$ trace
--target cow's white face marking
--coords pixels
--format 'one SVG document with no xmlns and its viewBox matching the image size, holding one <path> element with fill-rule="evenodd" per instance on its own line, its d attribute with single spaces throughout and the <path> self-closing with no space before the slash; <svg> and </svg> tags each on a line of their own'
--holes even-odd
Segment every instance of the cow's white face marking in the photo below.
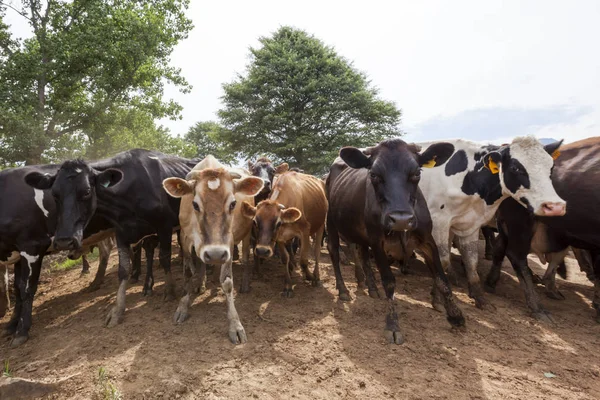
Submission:
<svg viewBox="0 0 600 400">
<path fill-rule="evenodd" d="M 148 156 L 149 159 L 158 160 L 159 158 L 155 156 Z"/>
<path fill-rule="evenodd" d="M 49 213 L 49 211 L 45 208 L 43 203 L 44 195 L 44 191 L 38 189 L 34 189 L 34 198 L 36 203 L 41 210 L 44 214 L 45 217 L 48 217 Z"/>
<path fill-rule="evenodd" d="M 215 178 L 217 179 L 209 180 L 207 183 L 208 187 L 212 190 L 217 190 L 220 186 L 221 183 L 219 178 Z"/>
<path fill-rule="evenodd" d="M 75 172 L 79 174 L 80 173 L 82 172 L 82 169 L 78 168 L 77 169 L 76 167 Z"/>
<path fill-rule="evenodd" d="M 26 286 L 26 291 L 28 291 L 29 285 L 29 277 L 30 279 L 32 273 L 32 269 L 31 264 L 36 262 L 39 258 L 39 255 L 30 255 L 25 252 L 20 252 L 20 255 L 26 260 L 28 268 L 28 274 Z"/>
</svg>

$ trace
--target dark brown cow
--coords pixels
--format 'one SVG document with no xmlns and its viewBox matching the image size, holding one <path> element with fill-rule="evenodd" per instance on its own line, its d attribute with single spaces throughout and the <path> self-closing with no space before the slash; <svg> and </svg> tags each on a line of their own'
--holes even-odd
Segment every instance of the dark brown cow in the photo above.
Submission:
<svg viewBox="0 0 600 400">
<path fill-rule="evenodd" d="M 438 143 L 431 146 L 421 155 L 417 145 L 410 145 L 399 139 L 383 141 L 378 145 L 363 151 L 352 147 L 345 147 L 340 152 L 340 156 L 331 167 L 327 183 L 327 195 L 330 207 L 327 217 L 328 247 L 335 272 L 340 300 L 350 300 L 349 292 L 342 278 L 339 262 L 339 241 L 358 244 L 370 291 L 376 291 L 373 274 L 368 264 L 369 252 L 371 248 L 382 279 L 389 306 L 386 318 L 385 335 L 389 342 L 399 344 L 403 342 L 394 301 L 395 281 L 388 258 L 401 259 L 411 254 L 414 249 L 418 249 L 424 257 L 434 279 L 434 308 L 442 296 L 448 320 L 454 326 L 464 326 L 464 317 L 454 301 L 453 295 L 440 261 L 438 250 L 432 235 L 432 221 L 424 198 L 418 186 L 422 166 L 442 165 L 454 151 L 453 145 L 446 143 Z"/>
<path fill-rule="evenodd" d="M 274 253 L 273 247 L 276 242 L 285 270 L 285 285 L 282 295 L 286 297 L 293 297 L 293 292 L 290 274 L 290 259 L 295 254 L 287 252 L 286 245 L 295 238 L 300 238 L 301 247 L 300 264 L 307 280 L 311 280 L 314 286 L 320 286 L 319 257 L 327 210 L 327 202 L 324 190 L 324 184 L 320 179 L 306 174 L 295 172 L 287 172 L 278 177 L 275 182 L 270 198 L 261 202 L 255 207 L 248 203 L 242 204 L 245 215 L 254 219 L 257 232 L 257 244 L 255 250 L 255 256 L 269 259 Z M 310 249 L 310 237 L 313 237 L 315 265 L 313 273 L 308 270 L 308 253 Z"/>
</svg>

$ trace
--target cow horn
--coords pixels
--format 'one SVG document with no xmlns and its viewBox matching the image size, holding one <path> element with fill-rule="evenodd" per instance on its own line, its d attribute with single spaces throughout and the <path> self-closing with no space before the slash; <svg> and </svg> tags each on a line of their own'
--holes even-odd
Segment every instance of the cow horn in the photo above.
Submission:
<svg viewBox="0 0 600 400">
<path fill-rule="evenodd" d="M 369 147 L 367 148 L 362 151 L 364 155 L 371 155 L 374 148 L 375 147 Z"/>
<path fill-rule="evenodd" d="M 239 179 L 243 176 L 239 173 L 234 171 L 229 171 L 229 174 L 232 179 Z"/>
<path fill-rule="evenodd" d="M 186 175 L 185 179 L 188 180 L 192 180 L 196 179 L 201 172 L 201 170 L 192 170 Z"/>
<path fill-rule="evenodd" d="M 286 208 L 285 205 L 281 204 L 278 204 L 279 208 L 283 210 L 284 209 Z"/>
</svg>

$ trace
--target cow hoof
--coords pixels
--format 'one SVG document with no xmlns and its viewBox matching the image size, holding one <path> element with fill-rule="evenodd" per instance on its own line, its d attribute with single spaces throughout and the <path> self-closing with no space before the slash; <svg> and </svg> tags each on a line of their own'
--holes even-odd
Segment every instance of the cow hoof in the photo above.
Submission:
<svg viewBox="0 0 600 400">
<path fill-rule="evenodd" d="M 367 290 L 367 286 L 365 282 L 358 282 L 357 286 L 357 290 L 360 291 L 362 291 Z"/>
<path fill-rule="evenodd" d="M 122 322 L 123 316 L 123 312 L 118 310 L 116 306 L 111 309 L 111 310 L 107 316 L 105 322 L 105 326 L 108 328 L 112 328 L 116 326 Z"/>
<path fill-rule="evenodd" d="M 443 312 L 446 310 L 442 301 L 438 299 L 434 299 L 432 302 L 432 305 L 433 309 L 439 312 Z"/>
<path fill-rule="evenodd" d="M 494 312 L 496 311 L 496 307 L 483 297 L 478 297 L 480 298 L 475 298 L 476 307 L 484 311 L 490 312 Z"/>
<path fill-rule="evenodd" d="M 496 287 L 488 284 L 487 284 L 488 283 L 484 284 L 484 288 L 485 292 L 493 294 L 497 293 L 496 292 Z"/>
<path fill-rule="evenodd" d="M 381 297 L 379 291 L 376 289 L 369 289 L 368 292 L 369 292 L 369 296 L 374 299 L 380 299 Z"/>
<path fill-rule="evenodd" d="M 313 279 L 312 282 L 312 286 L 315 287 L 323 287 L 323 285 L 322 281 Z"/>
<path fill-rule="evenodd" d="M 352 298 L 348 292 L 340 292 L 339 295 L 339 300 L 343 302 L 349 302 L 353 299 Z"/>
<path fill-rule="evenodd" d="M 535 312 L 531 315 L 538 321 L 550 324 L 554 324 L 555 322 L 550 313 L 551 312 L 549 312 L 545 310 L 540 310 L 542 311 Z"/>
<path fill-rule="evenodd" d="M 165 291 L 163 297 L 164 301 L 173 301 L 177 299 L 174 288 L 171 287 L 171 288 Z"/>
<path fill-rule="evenodd" d="M 313 273 L 307 271 L 305 275 L 305 280 L 310 281 L 314 281 L 315 278 L 314 277 Z"/>
<path fill-rule="evenodd" d="M 10 345 L 11 348 L 15 348 L 23 344 L 27 341 L 28 341 L 28 335 L 24 335 L 20 336 L 17 336 L 11 340 Z"/>
<path fill-rule="evenodd" d="M 294 297 L 294 293 L 293 289 L 284 289 L 282 293 L 281 292 L 282 297 L 286 298 L 290 298 Z"/>
<path fill-rule="evenodd" d="M 491 260 L 489 261 L 493 260 L 493 254 L 489 253 L 487 253 L 484 255 L 484 259 L 487 260 Z"/>
<path fill-rule="evenodd" d="M 189 316 L 189 315 L 188 311 L 179 307 L 178 307 L 174 315 L 174 323 L 176 324 L 180 324 L 184 322 Z"/>
<path fill-rule="evenodd" d="M 400 271 L 403 275 L 407 275 L 411 274 L 411 273 L 410 269 L 406 266 L 407 267 L 402 266 L 400 269 Z"/>
<path fill-rule="evenodd" d="M 548 298 L 555 300 L 565 300 L 565 297 L 560 291 L 556 290 L 547 290 L 545 293 Z"/>
<path fill-rule="evenodd" d="M 151 289 L 143 289 L 142 293 L 144 297 L 145 296 L 152 296 L 153 294 L 153 290 Z"/>
<path fill-rule="evenodd" d="M 448 322 L 455 328 L 458 328 L 465 327 L 465 320 L 464 316 L 461 314 L 456 316 L 452 316 L 448 315 L 447 318 Z"/>
<path fill-rule="evenodd" d="M 195 288 L 196 295 L 197 294 L 202 294 L 206 292 L 206 285 L 204 284 L 199 287 Z"/>
<path fill-rule="evenodd" d="M 244 329 L 240 324 L 237 328 L 229 330 L 229 337 L 230 341 L 234 344 L 242 344 L 247 342 L 247 336 Z"/>
<path fill-rule="evenodd" d="M 86 276 L 84 275 L 89 275 L 90 273 L 90 271 L 88 270 L 82 270 L 80 276 L 81 277 Z"/>
<path fill-rule="evenodd" d="M 101 287 L 102 282 L 99 282 L 94 281 L 84 290 L 89 293 L 94 292 L 100 289 Z"/>
<path fill-rule="evenodd" d="M 385 330 L 384 332 L 384 336 L 385 336 L 389 344 L 393 344 L 400 345 L 404 343 L 404 339 L 401 333 L 396 331 L 394 332 L 389 330 Z"/>
<path fill-rule="evenodd" d="M 532 282 L 535 284 L 543 284 L 543 280 L 542 279 L 539 275 L 535 274 L 532 274 Z"/>
</svg>

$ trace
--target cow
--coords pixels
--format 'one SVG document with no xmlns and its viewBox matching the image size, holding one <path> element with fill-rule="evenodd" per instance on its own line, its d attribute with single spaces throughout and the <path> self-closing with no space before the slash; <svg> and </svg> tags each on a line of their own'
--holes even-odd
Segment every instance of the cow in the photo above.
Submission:
<svg viewBox="0 0 600 400">
<path fill-rule="evenodd" d="M 255 250 L 255 258 L 270 258 L 274 253 L 274 246 L 276 242 L 284 266 L 285 276 L 284 288 L 282 293 L 283 297 L 293 297 L 293 290 L 290 274 L 291 266 L 290 258 L 294 257 L 294 253 L 287 250 L 285 245 L 291 243 L 294 238 L 299 238 L 301 246 L 300 255 L 300 264 L 306 279 L 312 282 L 313 286 L 321 286 L 319 266 L 319 260 L 321 245 L 328 205 L 325 194 L 323 181 L 310 175 L 289 171 L 277 177 L 270 198 L 262 201 L 255 207 L 246 201 L 243 205 L 243 214 L 253 220 L 256 227 L 257 243 Z M 308 254 L 310 250 L 310 237 L 313 237 L 315 266 L 312 274 L 308 268 Z"/>
<path fill-rule="evenodd" d="M 390 343 L 401 344 L 404 340 L 401 333 L 394 301 L 395 279 L 391 269 L 388 257 L 402 259 L 409 256 L 416 247 L 423 255 L 434 279 L 434 301 L 436 309 L 441 294 L 449 323 L 456 327 L 464 326 L 464 317 L 455 302 L 448 281 L 441 264 L 436 244 L 431 234 L 432 224 L 426 202 L 418 186 L 422 166 L 443 165 L 455 149 L 451 143 L 439 143 L 431 146 L 421 154 L 418 146 L 406 143 L 399 139 L 388 139 L 373 147 L 362 150 L 352 147 L 345 147 L 340 150 L 340 156 L 331 166 L 326 185 L 326 192 L 329 203 L 327 218 L 328 248 L 335 273 L 340 300 L 348 302 L 351 298 L 341 274 L 339 261 L 340 239 L 348 243 L 357 245 L 361 256 L 360 261 L 365 271 L 369 292 L 377 291 L 372 270 L 368 264 L 369 248 L 373 251 L 375 261 L 380 273 L 388 303 L 388 309 L 384 334 Z"/>
<path fill-rule="evenodd" d="M 457 236 L 459 249 L 465 265 L 469 287 L 469 296 L 475 300 L 475 305 L 480 309 L 495 310 L 494 306 L 485 299 L 477 270 L 478 258 L 478 241 L 480 228 L 493 218 L 502 201 L 510 197 L 519 202 L 523 207 L 538 215 L 557 216 L 565 213 L 565 202 L 555 191 L 549 176 L 553 166 L 553 159 L 562 141 L 543 146 L 535 137 L 516 137 L 510 144 L 500 147 L 491 145 L 487 146 L 464 140 L 453 140 L 454 152 L 443 168 L 425 169 L 419 184 L 429 208 L 433 222 L 433 236 L 438 246 L 443 267 L 448 272 L 450 265 L 450 245 L 453 236 Z M 426 148 L 432 144 L 425 143 L 422 148 Z"/>
<path fill-rule="evenodd" d="M 245 220 L 241 212 L 242 201 L 253 201 L 253 197 L 261 191 L 264 184 L 262 179 L 251 176 L 242 177 L 239 172 L 226 170 L 224 166 L 212 156 L 208 156 L 187 175 L 186 179 L 176 178 L 168 178 L 163 181 L 163 188 L 172 198 L 181 199 L 179 218 L 181 229 L 181 238 L 184 254 L 191 257 L 196 256 L 202 263 L 201 276 L 204 272 L 204 264 L 220 266 L 220 282 L 227 299 L 227 314 L 229 321 L 229 338 L 234 344 L 247 342 L 247 338 L 234 304 L 232 264 L 233 245 L 249 235 L 252 223 L 250 219 Z M 195 267 L 190 263 L 186 267 L 186 293 L 180 301 L 174 316 L 175 323 L 183 323 L 189 315 L 189 307 L 193 301 L 194 293 L 188 271 Z M 244 277 L 249 269 L 245 267 Z"/>
<path fill-rule="evenodd" d="M 255 197 L 255 204 L 258 204 L 259 202 L 268 198 L 272 187 L 275 175 L 284 173 L 289 169 L 289 165 L 287 163 L 283 163 L 276 167 L 272 163 L 270 159 L 266 157 L 261 157 L 254 162 L 248 160 L 248 170 L 252 176 L 258 177 L 262 179 L 264 184 L 262 191 L 257 195 Z"/>
<path fill-rule="evenodd" d="M 31 172 L 25 176 L 26 183 L 39 190 L 50 190 L 56 202 L 57 221 L 54 238 L 54 247 L 59 250 L 75 250 L 81 248 L 85 230 L 95 232 L 109 229 L 115 231 L 119 260 L 118 271 L 119 287 L 115 304 L 105 319 L 105 326 L 113 327 L 122 322 L 126 306 L 125 299 L 131 260 L 130 246 L 139 242 L 147 236 L 157 234 L 159 242 L 159 261 L 165 272 L 165 299 L 175 298 L 174 283 L 170 272 L 171 256 L 171 239 L 174 229 L 178 227 L 179 201 L 167 195 L 162 188 L 162 180 L 175 176 L 184 177 L 195 166 L 195 161 L 165 155 L 159 152 L 137 149 L 132 149 L 105 160 L 92 163 L 79 159 L 64 162 L 54 174 Z"/>
</svg>

